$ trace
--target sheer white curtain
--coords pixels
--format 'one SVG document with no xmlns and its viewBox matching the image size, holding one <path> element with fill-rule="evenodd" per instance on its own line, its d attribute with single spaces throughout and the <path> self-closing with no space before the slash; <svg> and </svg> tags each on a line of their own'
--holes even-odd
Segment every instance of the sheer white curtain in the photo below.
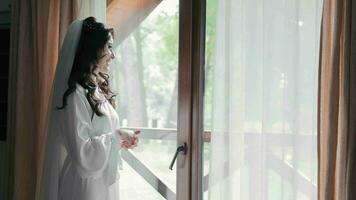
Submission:
<svg viewBox="0 0 356 200">
<path fill-rule="evenodd" d="M 218 0 L 215 59 L 213 70 L 213 95 L 211 149 L 208 196 L 212 200 L 239 200 L 254 199 L 259 200 L 270 199 L 274 200 L 297 199 L 316 199 L 317 153 L 316 133 L 317 73 L 322 0 Z"/>
</svg>

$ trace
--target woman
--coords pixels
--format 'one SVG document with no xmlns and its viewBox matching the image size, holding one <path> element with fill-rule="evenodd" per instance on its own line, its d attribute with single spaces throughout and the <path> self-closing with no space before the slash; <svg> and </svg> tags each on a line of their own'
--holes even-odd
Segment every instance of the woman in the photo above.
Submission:
<svg viewBox="0 0 356 200">
<path fill-rule="evenodd" d="M 108 68 L 111 60 L 115 58 L 113 50 L 113 29 L 106 28 L 102 23 L 97 22 L 95 18 L 89 17 L 84 20 L 76 20 L 69 28 L 62 46 L 56 73 L 49 110 L 49 118 L 48 135 L 46 147 L 40 194 L 40 199 L 51 200 L 103 200 L 118 199 L 118 181 L 117 167 L 121 159 L 119 152 L 121 148 L 131 149 L 137 145 L 138 139 L 136 135 L 139 131 L 135 132 L 119 128 L 119 119 L 115 110 L 115 96 L 111 90 L 108 79 Z"/>
</svg>

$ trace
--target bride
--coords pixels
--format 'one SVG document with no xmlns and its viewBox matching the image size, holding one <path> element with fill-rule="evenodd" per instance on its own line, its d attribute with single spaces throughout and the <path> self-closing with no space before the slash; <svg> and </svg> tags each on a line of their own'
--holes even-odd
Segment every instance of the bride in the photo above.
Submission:
<svg viewBox="0 0 356 200">
<path fill-rule="evenodd" d="M 110 61 L 116 58 L 113 49 L 113 29 L 106 28 L 104 24 L 97 22 L 94 17 L 89 17 L 83 20 L 77 20 L 70 25 L 62 46 L 56 71 L 49 108 L 47 140 L 43 164 L 43 171 L 39 198 L 43 200 L 104 200 L 119 199 L 118 188 L 118 174 L 117 169 L 121 162 L 119 150 L 134 148 L 138 141 L 137 134 L 140 132 L 120 129 L 118 116 L 115 110 L 115 95 L 111 90 L 108 78 L 108 68 Z"/>
</svg>

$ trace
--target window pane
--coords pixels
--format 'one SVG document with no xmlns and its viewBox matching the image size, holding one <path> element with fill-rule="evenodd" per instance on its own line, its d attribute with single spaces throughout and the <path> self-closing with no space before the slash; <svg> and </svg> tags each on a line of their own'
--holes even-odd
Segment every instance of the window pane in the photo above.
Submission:
<svg viewBox="0 0 356 200">
<path fill-rule="evenodd" d="M 176 171 L 167 169 L 176 149 L 177 106 L 178 38 L 178 10 L 178 0 L 159 1 L 157 6 L 153 8 L 142 2 L 137 9 L 143 15 L 149 12 L 148 16 L 138 16 L 136 20 L 132 20 L 132 25 L 139 24 L 116 48 L 116 63 L 113 63 L 112 71 L 113 75 L 112 83 L 116 88 L 118 103 L 117 111 L 119 115 L 122 127 L 139 127 L 141 131 L 139 144 L 138 148 L 123 153 L 124 165 L 120 180 L 120 190 L 121 198 L 135 200 L 145 199 L 150 200 L 165 199 L 175 194 L 176 186 Z M 158 191 L 162 189 L 162 183 L 166 188 L 162 196 Z M 141 18 L 145 19 L 138 23 Z"/>
</svg>

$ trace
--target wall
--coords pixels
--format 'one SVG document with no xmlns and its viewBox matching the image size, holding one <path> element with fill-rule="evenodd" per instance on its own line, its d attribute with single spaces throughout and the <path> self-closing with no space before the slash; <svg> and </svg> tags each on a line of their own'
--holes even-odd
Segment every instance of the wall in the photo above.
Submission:
<svg viewBox="0 0 356 200">
<path fill-rule="evenodd" d="M 8 135 L 6 135 L 6 125 L 7 91 L 8 71 L 9 65 L 8 61 L 9 51 L 9 39 L 10 17 L 10 0 L 0 0 L 0 42 L 1 46 L 0 51 L 0 61 L 1 59 L 0 66 L 0 85 L 1 85 L 0 89 L 5 90 L 4 92 L 1 92 L 0 101 L 0 136 L 1 134 L 0 141 L 0 200 L 8 200 L 8 193 L 7 195 L 8 188 L 8 162 L 9 158 L 8 153 L 9 153 L 8 148 Z"/>
</svg>

